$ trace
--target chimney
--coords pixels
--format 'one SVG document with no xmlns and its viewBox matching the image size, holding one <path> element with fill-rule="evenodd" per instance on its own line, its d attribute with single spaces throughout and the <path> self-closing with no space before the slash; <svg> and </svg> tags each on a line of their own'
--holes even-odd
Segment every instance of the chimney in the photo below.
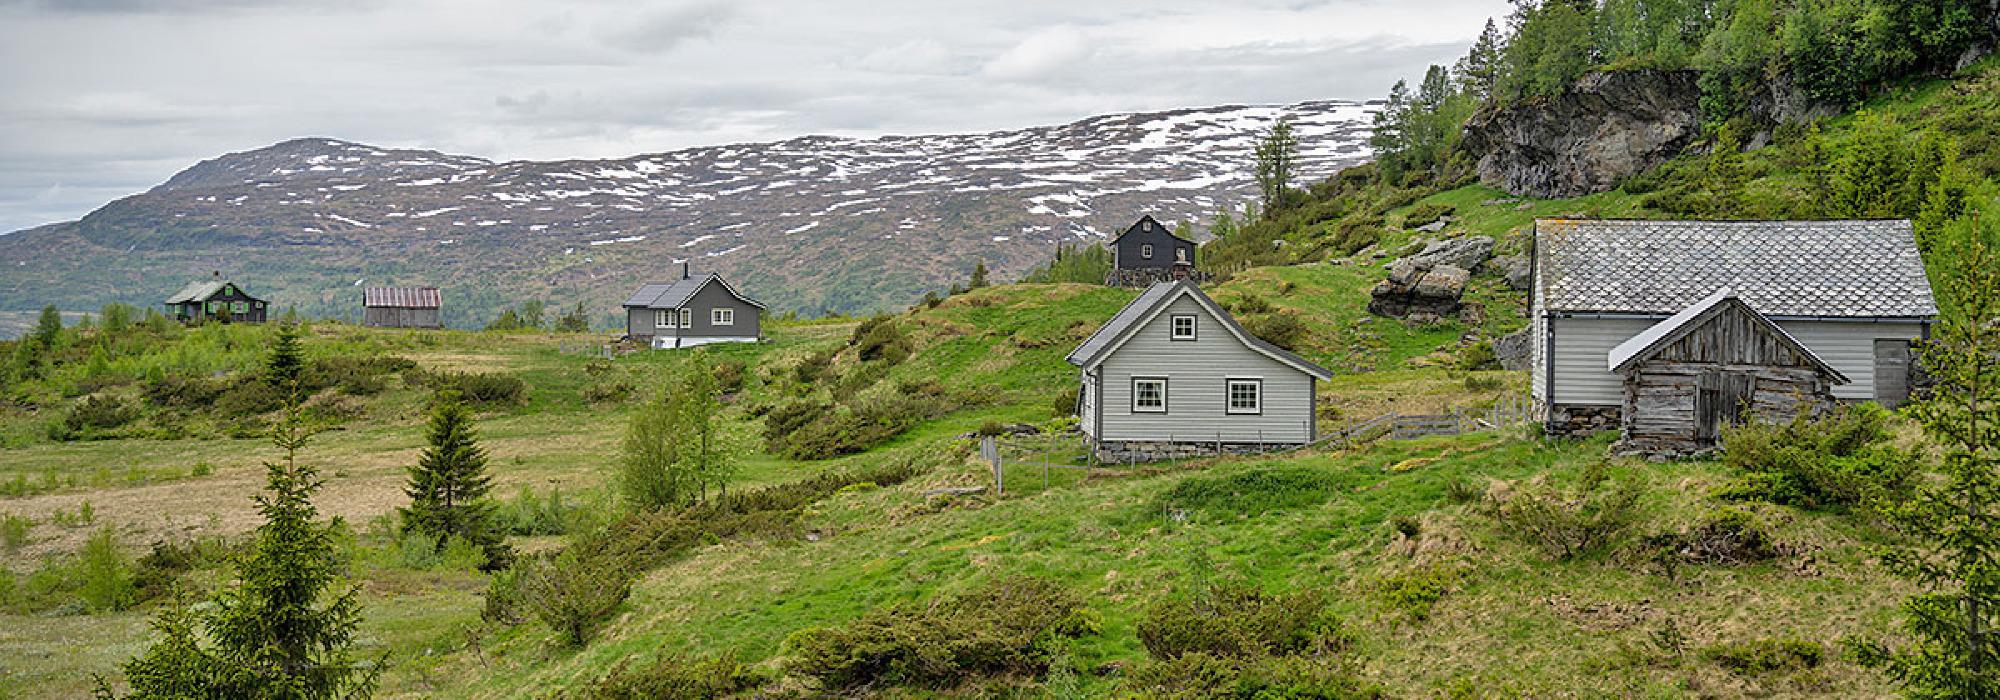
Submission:
<svg viewBox="0 0 2000 700">
<path fill-rule="evenodd" d="M 690 279 L 689 262 L 683 260 L 682 265 L 682 279 L 685 280 Z"/>
<path fill-rule="evenodd" d="M 219 280 L 219 270 L 212 270 L 212 278 Z"/>
</svg>

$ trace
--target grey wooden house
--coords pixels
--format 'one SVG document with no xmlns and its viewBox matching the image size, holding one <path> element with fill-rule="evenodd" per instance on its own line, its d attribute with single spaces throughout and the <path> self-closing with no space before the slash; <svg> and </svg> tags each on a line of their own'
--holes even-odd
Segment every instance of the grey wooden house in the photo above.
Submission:
<svg viewBox="0 0 2000 700">
<path fill-rule="evenodd" d="M 1315 382 L 1331 378 L 1331 372 L 1248 333 L 1223 309 L 1189 281 L 1170 281 L 1153 284 L 1066 357 L 1080 372 L 1078 415 L 1099 459 L 1106 461 L 1144 460 L 1310 443 L 1316 439 Z"/>
<path fill-rule="evenodd" d="M 365 287 L 363 294 L 363 325 L 373 327 L 441 329 L 441 292 L 437 287 Z"/>
<path fill-rule="evenodd" d="M 1716 348 L 1714 371 L 1740 363 L 1751 379 L 1712 373 L 1672 388 L 1675 392 L 1728 391 L 1722 402 L 1773 395 L 1754 386 L 1776 368 L 1817 370 L 1835 401 L 1877 401 L 1891 408 L 1908 399 L 1911 376 L 1913 340 L 1925 338 L 1937 311 L 1908 220 L 1820 221 L 1657 221 L 1544 219 L 1535 223 L 1530 343 L 1532 400 L 1547 429 L 1554 434 L 1579 434 L 1604 429 L 1649 425 L 1661 416 L 1626 416 L 1633 364 L 1612 361 L 1614 350 L 1647 334 L 1668 332 L 1658 324 L 1696 308 L 1725 290 L 1742 306 L 1715 301 L 1708 311 L 1731 316 L 1727 328 L 1703 324 L 1677 327 Z M 1635 410 L 1667 406 L 1658 386 L 1647 386 Z M 1673 411 L 1687 409 L 1703 399 L 1698 394 L 1673 398 Z M 1690 356 L 1669 354 L 1652 358 L 1667 361 Z M 1671 421 L 1695 421 L 1695 417 L 1674 415 Z M 1754 322 L 1745 309 L 1769 324 Z M 1751 381 L 1749 386 L 1716 383 Z"/>
<path fill-rule="evenodd" d="M 1146 215 L 1108 242 L 1112 255 L 1112 268 L 1107 277 L 1107 284 L 1117 286 L 1140 286 L 1168 280 L 1203 278 L 1196 267 L 1197 243 L 1176 236 L 1166 225 Z"/>
<path fill-rule="evenodd" d="M 216 271 L 209 280 L 191 282 L 164 301 L 168 316 L 187 324 L 198 324 L 211 321 L 261 323 L 267 319 L 267 301 L 246 294 L 237 283 L 221 278 Z"/>
<path fill-rule="evenodd" d="M 1739 298 L 1732 289 L 1724 288 L 1612 348 L 1606 361 L 1610 371 L 1624 378 L 1624 401 L 1622 407 L 1623 450 L 1640 452 L 1693 454 L 1716 448 L 1722 427 L 1751 418 L 1766 422 L 1783 422 L 1801 413 L 1818 414 L 1834 406 L 1833 388 L 1849 380 L 1783 328 Z"/>
<path fill-rule="evenodd" d="M 693 277 L 683 262 L 681 279 L 670 283 L 650 283 L 643 285 L 623 304 L 627 317 L 627 337 L 655 348 L 682 348 L 722 342 L 757 342 L 761 336 L 761 314 L 765 306 L 739 292 L 719 275 L 709 274 Z"/>
</svg>

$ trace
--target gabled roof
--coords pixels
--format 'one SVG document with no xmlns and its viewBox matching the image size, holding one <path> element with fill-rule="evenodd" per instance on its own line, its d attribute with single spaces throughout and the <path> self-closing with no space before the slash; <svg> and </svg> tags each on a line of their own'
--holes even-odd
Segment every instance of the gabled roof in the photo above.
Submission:
<svg viewBox="0 0 2000 700">
<path fill-rule="evenodd" d="M 441 291 L 435 287 L 370 287 L 364 289 L 364 307 L 383 307 L 433 309 L 441 308 Z"/>
<path fill-rule="evenodd" d="M 1320 379 L 1332 379 L 1331 372 L 1303 358 L 1248 333 L 1223 309 L 1193 284 L 1186 281 L 1171 281 L 1154 284 L 1122 309 L 1065 358 L 1073 365 L 1088 369 L 1102 362 L 1181 296 L 1191 297 L 1237 339 L 1252 350 Z"/>
<path fill-rule="evenodd" d="M 194 281 L 185 286 L 166 300 L 164 304 L 176 304 L 195 301 L 203 301 L 214 295 L 224 288 L 229 283 L 221 280 Z"/>
<path fill-rule="evenodd" d="M 711 273 L 697 277 L 679 280 L 671 283 L 646 283 L 624 302 L 623 306 L 656 309 L 679 308 L 695 295 L 703 287 L 712 282 L 721 284 L 725 290 L 740 301 L 760 309 L 766 309 L 765 305 L 738 292 L 725 280 L 716 274 Z"/>
<path fill-rule="evenodd" d="M 1837 383 L 1847 383 L 1849 379 L 1818 356 L 1788 332 L 1736 295 L 1733 289 L 1724 287 L 1615 346 L 1607 355 L 1607 368 L 1614 373 L 1622 373 L 1633 366 L 1654 356 L 1662 349 L 1684 338 L 1705 323 L 1730 308 L 1740 308 L 1764 328 L 1817 369 L 1831 375 Z"/>
<path fill-rule="evenodd" d="M 1774 317 L 1925 318 L 1936 316 L 1937 310 L 1909 220 L 1794 221 L 1666 221 L 1546 219 L 1536 221 L 1536 277 L 1544 310 L 1668 315 L 1722 287 L 1729 287 L 1761 312 Z"/>
<path fill-rule="evenodd" d="M 1172 229 L 1159 222 L 1149 215 L 1143 215 L 1139 220 L 1115 236 L 1110 241 L 1114 243 L 1128 234 L 1142 229 L 1143 225 L 1148 222 L 1171 238 L 1191 243 L 1197 242 L 1176 235 Z"/>
</svg>

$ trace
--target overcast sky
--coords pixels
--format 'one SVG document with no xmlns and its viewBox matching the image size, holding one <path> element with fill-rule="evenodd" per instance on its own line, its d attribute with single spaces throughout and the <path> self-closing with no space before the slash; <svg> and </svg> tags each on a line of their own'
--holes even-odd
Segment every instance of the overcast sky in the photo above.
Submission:
<svg viewBox="0 0 2000 700">
<path fill-rule="evenodd" d="M 430 148 L 498 159 L 613 158 L 698 145 L 778 139 L 811 133 L 863 136 L 988 130 L 1065 122 L 1095 114 L 1221 104 L 1380 97 L 1392 82 L 1460 55 L 1488 17 L 1505 14 L 1506 0 L 1173 1 L 1013 0 L 974 3 L 949 0 L 648 0 L 0 0 L 0 233 L 80 216 L 111 199 L 147 189 L 199 160 L 302 136 L 326 136 L 385 146 Z"/>
</svg>

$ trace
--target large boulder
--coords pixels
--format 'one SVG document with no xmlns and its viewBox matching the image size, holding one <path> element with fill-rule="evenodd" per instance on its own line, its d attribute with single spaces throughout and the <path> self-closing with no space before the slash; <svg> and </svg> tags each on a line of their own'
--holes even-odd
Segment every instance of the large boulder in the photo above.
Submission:
<svg viewBox="0 0 2000 700">
<path fill-rule="evenodd" d="M 1492 341 L 1492 348 L 1496 359 L 1503 369 L 1518 371 L 1530 369 L 1532 354 L 1530 327 L 1525 327 L 1515 332 Z"/>
<path fill-rule="evenodd" d="M 1467 122 L 1461 144 L 1478 159 L 1477 172 L 1484 183 L 1516 195 L 1544 198 L 1575 197 L 1610 189 L 1620 180 L 1638 174 L 1681 153 L 1701 132 L 1699 101 L 1701 92 L 1695 71 L 1634 70 L 1587 73 L 1560 96 L 1525 100 L 1497 109 L 1482 109 Z"/>
<path fill-rule="evenodd" d="M 1462 306 L 1460 300 L 1470 273 L 1465 268 L 1406 258 L 1391 263 L 1388 277 L 1371 290 L 1370 312 L 1381 316 L 1432 320 L 1456 314 Z"/>
<path fill-rule="evenodd" d="M 1529 259 L 1524 255 L 1508 255 L 1492 257 L 1481 266 L 1482 272 L 1503 278 L 1508 286 L 1514 290 L 1526 290 L 1530 286 L 1532 271 Z"/>
<path fill-rule="evenodd" d="M 1434 266 L 1439 265 L 1450 265 L 1468 270 L 1475 269 L 1492 254 L 1495 243 L 1493 238 L 1486 236 L 1469 237 L 1428 241 L 1422 250 L 1408 258 L 1413 264 Z"/>
</svg>

